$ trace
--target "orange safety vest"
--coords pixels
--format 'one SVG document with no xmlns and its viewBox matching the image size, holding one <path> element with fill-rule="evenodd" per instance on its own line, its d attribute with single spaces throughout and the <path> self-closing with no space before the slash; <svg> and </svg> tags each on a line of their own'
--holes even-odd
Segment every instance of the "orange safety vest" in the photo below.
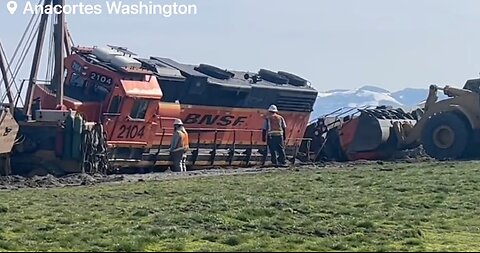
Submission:
<svg viewBox="0 0 480 253">
<path fill-rule="evenodd" d="M 174 151 L 178 151 L 182 150 L 187 151 L 189 150 L 189 137 L 187 132 L 185 131 L 178 130 L 176 131 L 179 135 L 180 139 L 177 144 L 174 150 Z"/>
<path fill-rule="evenodd" d="M 267 128 L 268 135 L 277 136 L 282 136 L 283 134 L 282 122 L 283 118 L 281 115 L 277 114 L 273 114 L 273 115 L 267 117 L 268 129 Z"/>
</svg>

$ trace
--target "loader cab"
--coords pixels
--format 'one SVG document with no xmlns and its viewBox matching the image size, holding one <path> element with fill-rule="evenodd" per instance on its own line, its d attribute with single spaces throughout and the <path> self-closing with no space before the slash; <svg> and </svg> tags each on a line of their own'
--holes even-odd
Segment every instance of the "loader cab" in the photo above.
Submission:
<svg viewBox="0 0 480 253">
<path fill-rule="evenodd" d="M 478 94 L 480 94 L 480 79 L 470 79 L 472 80 L 468 80 L 463 88 L 464 89 L 469 90 Z"/>
</svg>

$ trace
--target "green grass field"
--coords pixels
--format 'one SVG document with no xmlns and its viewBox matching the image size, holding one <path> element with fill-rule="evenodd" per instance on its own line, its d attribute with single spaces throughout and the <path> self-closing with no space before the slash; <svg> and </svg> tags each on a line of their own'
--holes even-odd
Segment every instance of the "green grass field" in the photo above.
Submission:
<svg viewBox="0 0 480 253">
<path fill-rule="evenodd" d="M 464 163 L 372 165 L 338 169 L 303 169 L 262 174 L 173 180 L 157 182 L 145 182 L 75 188 L 37 189 L 4 192 L 0 192 L 0 249 L 12 251 L 22 250 L 29 251 L 212 251 L 224 250 L 229 251 L 342 251 L 346 250 L 359 251 L 476 251 L 480 249 L 480 163 L 462 162 Z"/>
</svg>

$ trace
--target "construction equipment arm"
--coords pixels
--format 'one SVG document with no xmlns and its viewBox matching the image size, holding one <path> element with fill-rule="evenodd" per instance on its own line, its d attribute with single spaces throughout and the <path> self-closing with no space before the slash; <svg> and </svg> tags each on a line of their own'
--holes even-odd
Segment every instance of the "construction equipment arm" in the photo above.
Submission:
<svg viewBox="0 0 480 253">
<path fill-rule="evenodd" d="M 443 90 L 444 94 L 450 97 L 456 97 L 464 95 L 470 94 L 473 92 L 469 90 L 456 88 L 448 86 L 445 86 L 445 88 L 440 88 L 438 89 Z"/>
<path fill-rule="evenodd" d="M 439 88 L 435 85 L 430 85 L 429 89 L 429 93 L 425 104 L 424 109 L 426 111 L 434 104 L 435 104 L 438 99 L 437 92 Z"/>
</svg>

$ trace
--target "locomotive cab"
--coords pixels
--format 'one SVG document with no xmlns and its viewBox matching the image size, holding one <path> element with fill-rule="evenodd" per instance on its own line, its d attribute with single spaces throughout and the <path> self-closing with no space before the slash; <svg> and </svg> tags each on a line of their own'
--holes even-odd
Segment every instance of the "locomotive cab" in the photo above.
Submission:
<svg viewBox="0 0 480 253">
<path fill-rule="evenodd" d="M 104 113 L 102 118 L 109 143 L 114 147 L 118 144 L 127 145 L 131 147 L 146 148 L 150 146 L 149 142 L 150 138 L 149 134 L 154 126 L 158 125 L 158 105 L 162 94 L 156 79 L 147 76 L 145 81 L 125 80 L 120 80 L 120 84 L 112 93 L 108 107 L 108 111 Z"/>
</svg>

